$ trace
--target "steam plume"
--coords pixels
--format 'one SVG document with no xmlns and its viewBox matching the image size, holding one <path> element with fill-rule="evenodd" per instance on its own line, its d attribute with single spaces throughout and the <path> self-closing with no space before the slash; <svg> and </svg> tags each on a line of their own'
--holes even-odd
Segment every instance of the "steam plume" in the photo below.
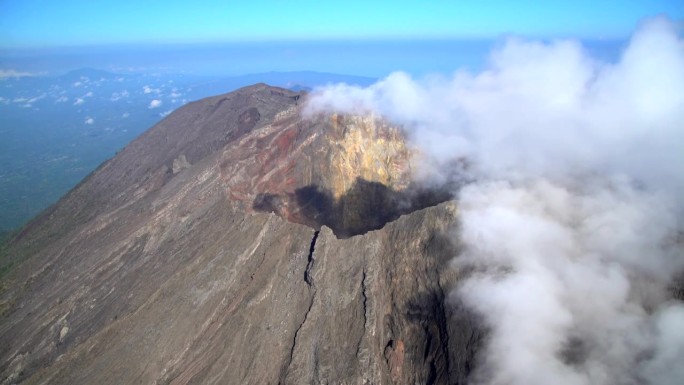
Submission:
<svg viewBox="0 0 684 385">
<path fill-rule="evenodd" d="M 307 106 L 310 111 L 332 110 L 351 113 L 375 112 L 406 127 L 411 143 L 424 157 L 418 178 L 425 182 L 442 182 L 467 171 L 469 183 L 458 191 L 461 213 L 461 228 L 455 235 L 464 251 L 452 261 L 455 268 L 468 268 L 474 272 L 450 295 L 482 315 L 491 331 L 472 382 L 487 384 L 683 384 L 684 378 L 684 304 L 672 294 L 672 287 L 681 287 L 684 258 L 684 45 L 671 21 L 656 18 L 641 25 L 616 64 L 595 60 L 575 41 L 536 42 L 511 39 L 491 55 L 489 69 L 477 74 L 458 72 L 449 77 L 433 77 L 416 80 L 400 71 L 367 88 L 336 85 L 317 90 Z M 466 160 L 467 168 L 454 169 L 455 160 Z"/>
</svg>

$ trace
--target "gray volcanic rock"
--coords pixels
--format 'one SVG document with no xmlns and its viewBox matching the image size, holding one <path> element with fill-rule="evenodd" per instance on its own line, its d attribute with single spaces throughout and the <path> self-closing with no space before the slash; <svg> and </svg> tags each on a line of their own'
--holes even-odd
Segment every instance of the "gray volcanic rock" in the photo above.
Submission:
<svg viewBox="0 0 684 385">
<path fill-rule="evenodd" d="M 457 253 L 449 239 L 457 217 L 456 207 L 445 194 L 419 190 L 410 184 L 411 161 L 400 131 L 377 118 L 324 115 L 302 118 L 300 94 L 259 84 L 228 94 L 191 103 L 170 115 L 103 165 L 55 205 L 34 220 L 0 250 L 4 272 L 0 297 L 0 383 L 101 384 L 153 383 L 157 384 L 370 383 L 466 383 L 482 333 L 472 315 L 445 307 L 443 299 L 458 278 L 445 264 Z"/>
</svg>

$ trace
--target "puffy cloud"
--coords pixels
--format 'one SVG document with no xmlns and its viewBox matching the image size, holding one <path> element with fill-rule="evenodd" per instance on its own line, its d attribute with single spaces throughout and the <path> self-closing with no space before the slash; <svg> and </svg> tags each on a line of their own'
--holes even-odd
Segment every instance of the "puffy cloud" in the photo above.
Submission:
<svg viewBox="0 0 684 385">
<path fill-rule="evenodd" d="M 561 174 L 568 169 L 568 163 L 575 163 L 575 172 L 618 171 L 625 169 L 639 178 L 683 181 L 684 154 L 671 139 L 680 133 L 676 125 L 684 116 L 684 94 L 677 89 L 684 75 L 677 71 L 682 65 L 681 44 L 663 22 L 648 25 L 635 37 L 620 63 L 613 65 L 596 61 L 586 55 L 578 43 L 564 40 L 550 45 L 514 40 L 493 54 L 491 68 L 479 74 L 459 72 L 448 78 L 436 77 L 417 81 L 402 73 L 396 73 L 366 89 L 342 85 L 321 89 L 311 103 L 312 108 L 332 108 L 344 111 L 374 110 L 406 125 L 415 143 L 429 151 L 434 161 L 442 163 L 456 157 L 466 157 L 490 177 L 508 176 L 512 168 L 519 174 L 545 176 Z M 663 116 L 653 126 L 643 119 Z M 664 164 L 678 166 L 659 168 L 654 166 Z M 640 151 L 646 143 L 651 151 Z"/>
<path fill-rule="evenodd" d="M 87 117 L 84 122 L 86 125 L 90 125 L 94 124 L 95 120 L 93 118 L 89 117 Z"/>
<path fill-rule="evenodd" d="M 157 99 L 151 101 L 148 107 L 150 109 L 152 109 L 160 107 L 162 105 L 162 101 Z"/>
<path fill-rule="evenodd" d="M 110 98 L 111 101 L 117 101 L 121 99 L 127 98 L 129 95 L 128 91 L 126 90 L 124 90 L 120 92 L 114 92 Z"/>
<path fill-rule="evenodd" d="M 679 383 L 683 377 L 684 344 L 682 303 L 672 302 L 670 289 L 684 269 L 684 147 L 684 43 L 669 20 L 655 19 L 641 25 L 617 63 L 605 63 L 589 56 L 578 41 L 537 42 L 512 39 L 492 54 L 489 67 L 481 73 L 457 72 L 450 77 L 436 76 L 417 80 L 398 72 L 367 88 L 336 85 L 316 90 L 309 101 L 307 113 L 330 111 L 382 114 L 405 128 L 411 145 L 423 154 L 417 178 L 425 183 L 440 183 L 456 177 L 469 181 L 457 192 L 462 220 L 453 237 L 463 251 L 453 260 L 453 268 L 471 272 L 449 297 L 479 312 L 490 332 L 471 382 L 489 384 L 548 384 Z"/>
<path fill-rule="evenodd" d="M 73 105 L 80 105 L 84 103 L 85 101 L 84 99 L 80 98 L 76 98 L 75 103 L 74 101 Z"/>
<path fill-rule="evenodd" d="M 148 85 L 145 85 L 143 88 L 143 93 L 146 94 L 154 93 L 158 94 L 160 93 L 160 89 L 156 88 L 152 88 Z"/>
<path fill-rule="evenodd" d="M 57 103 L 61 103 L 68 102 L 69 98 L 65 96 L 61 96 L 59 97 L 54 101 Z"/>
<path fill-rule="evenodd" d="M 473 268 L 477 273 L 466 279 L 452 296 L 483 315 L 491 333 L 478 374 L 484 383 L 545 384 L 596 384 L 629 383 L 648 376 L 646 368 L 656 366 L 665 377 L 676 378 L 679 369 L 670 358 L 664 358 L 661 365 L 655 357 L 671 357 L 673 350 L 681 360 L 684 347 L 678 339 L 672 339 L 661 347 L 653 330 L 659 323 L 658 312 L 673 312 L 672 303 L 667 301 L 667 288 L 673 273 L 683 268 L 682 246 L 669 241 L 680 229 L 672 200 L 657 193 L 637 192 L 628 181 L 612 180 L 609 188 L 600 181 L 584 191 L 538 179 L 527 183 L 495 182 L 469 184 L 460 193 L 462 220 L 459 236 L 464 250 L 454 261 L 455 269 Z M 642 361 L 647 352 L 656 352 L 653 361 Z M 633 370 L 641 362 L 643 366 L 639 372 Z"/>
</svg>

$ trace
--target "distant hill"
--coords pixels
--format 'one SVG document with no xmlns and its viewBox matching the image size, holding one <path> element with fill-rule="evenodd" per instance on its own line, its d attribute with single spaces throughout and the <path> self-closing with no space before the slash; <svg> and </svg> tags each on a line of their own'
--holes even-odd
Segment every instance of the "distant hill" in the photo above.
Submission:
<svg viewBox="0 0 684 385">
<path fill-rule="evenodd" d="M 122 74 L 117 74 L 104 70 L 92 68 L 84 68 L 70 71 L 63 75 L 59 76 L 60 79 L 67 81 L 77 81 L 83 78 L 87 78 L 92 80 L 107 79 L 107 80 L 117 78 L 123 76 Z M 132 75 L 125 75 L 130 76 Z"/>
</svg>

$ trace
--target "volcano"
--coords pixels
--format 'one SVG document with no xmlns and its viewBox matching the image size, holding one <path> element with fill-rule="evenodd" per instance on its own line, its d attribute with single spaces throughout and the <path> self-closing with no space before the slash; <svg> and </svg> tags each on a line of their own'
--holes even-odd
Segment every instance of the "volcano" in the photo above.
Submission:
<svg viewBox="0 0 684 385">
<path fill-rule="evenodd" d="M 2 283 L 0 298 L 0 382 L 35 384 L 165 384 L 464 383 L 474 364 L 476 349 L 483 335 L 475 318 L 463 308 L 445 306 L 445 297 L 460 277 L 445 265 L 459 251 L 450 238 L 459 212 L 445 191 L 423 189 L 411 183 L 415 160 L 401 130 L 376 116 L 302 113 L 306 94 L 259 84 L 227 94 L 197 101 L 178 109 L 102 165 L 51 208 L 39 215 L 4 245 L 1 251 Z"/>
</svg>

